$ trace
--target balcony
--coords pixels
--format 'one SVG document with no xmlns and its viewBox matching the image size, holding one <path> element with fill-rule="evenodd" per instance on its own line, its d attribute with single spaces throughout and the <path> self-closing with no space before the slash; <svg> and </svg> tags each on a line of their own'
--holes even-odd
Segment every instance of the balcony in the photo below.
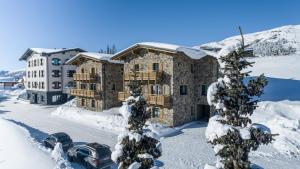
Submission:
<svg viewBox="0 0 300 169">
<path fill-rule="evenodd" d="M 136 80 L 151 81 L 158 81 L 162 79 L 163 72 L 161 71 L 140 71 L 136 72 Z M 124 80 L 128 81 L 130 80 L 134 80 L 134 72 L 125 72 L 124 76 Z"/>
<path fill-rule="evenodd" d="M 73 77 L 74 81 L 88 81 L 95 80 L 95 75 L 90 73 L 77 73 L 73 74 Z"/>
<path fill-rule="evenodd" d="M 94 90 L 78 89 L 70 89 L 70 90 L 69 94 L 74 96 L 85 97 L 93 98 L 100 97 L 100 92 L 94 91 Z"/>
<path fill-rule="evenodd" d="M 122 92 L 118 92 L 118 100 L 121 101 L 125 101 L 125 99 L 126 99 L 131 95 L 128 93 Z"/>
<path fill-rule="evenodd" d="M 170 96 L 162 95 L 146 95 L 145 97 L 146 99 L 148 104 L 151 105 L 163 106 L 165 107 L 169 106 L 170 102 Z M 125 99 L 126 99 L 131 95 L 128 93 L 122 92 L 118 92 L 118 100 L 121 101 L 125 101 Z"/>
</svg>

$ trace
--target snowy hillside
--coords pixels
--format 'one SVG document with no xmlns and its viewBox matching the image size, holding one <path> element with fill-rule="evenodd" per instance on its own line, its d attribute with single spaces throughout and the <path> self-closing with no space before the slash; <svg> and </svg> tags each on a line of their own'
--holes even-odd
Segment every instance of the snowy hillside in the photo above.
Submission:
<svg viewBox="0 0 300 169">
<path fill-rule="evenodd" d="M 20 69 L 22 70 L 9 71 L 11 72 L 7 71 L 0 71 L 0 81 L 16 81 L 24 77 L 22 76 L 25 76 L 25 69 Z"/>
<path fill-rule="evenodd" d="M 245 44 L 254 49 L 254 54 L 257 56 L 277 56 L 284 55 L 300 54 L 300 25 L 288 25 L 290 26 L 285 26 L 265 31 L 248 34 L 244 35 L 245 40 Z M 221 52 L 222 49 L 229 48 L 237 45 L 240 41 L 241 38 L 239 34 L 238 36 L 231 37 L 218 42 L 213 42 L 193 47 L 196 48 L 200 48 L 209 52 L 215 55 Z"/>
</svg>

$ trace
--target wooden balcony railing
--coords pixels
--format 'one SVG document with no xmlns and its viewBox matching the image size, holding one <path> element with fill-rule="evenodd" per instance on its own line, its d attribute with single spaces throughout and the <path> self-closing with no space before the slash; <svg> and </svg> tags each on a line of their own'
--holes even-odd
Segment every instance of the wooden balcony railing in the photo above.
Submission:
<svg viewBox="0 0 300 169">
<path fill-rule="evenodd" d="M 74 81 L 84 81 L 95 80 L 95 75 L 90 73 L 77 73 L 73 74 L 73 77 Z"/>
<path fill-rule="evenodd" d="M 126 99 L 131 95 L 128 93 L 122 92 L 118 92 L 118 100 L 121 101 L 125 101 L 125 99 Z"/>
<path fill-rule="evenodd" d="M 170 97 L 165 95 L 150 95 L 146 96 L 148 104 L 153 105 L 168 106 L 170 102 Z"/>
<path fill-rule="evenodd" d="M 151 80 L 151 81 L 155 80 L 157 81 L 162 79 L 163 72 L 161 71 L 140 71 L 136 72 L 136 80 L 145 80 L 143 81 Z M 124 80 L 128 81 L 129 80 L 134 80 L 134 72 L 125 72 L 124 75 Z"/>
<path fill-rule="evenodd" d="M 162 95 L 145 95 L 145 97 L 147 101 L 148 104 L 153 105 L 164 106 L 168 106 L 170 103 L 170 96 Z M 128 93 L 122 92 L 118 92 L 118 100 L 121 101 L 125 101 L 125 99 L 126 99 L 131 95 Z"/>
<path fill-rule="evenodd" d="M 100 96 L 100 92 L 92 90 L 80 89 L 70 89 L 70 93 L 68 94 L 75 96 L 84 97 L 95 98 Z"/>
</svg>

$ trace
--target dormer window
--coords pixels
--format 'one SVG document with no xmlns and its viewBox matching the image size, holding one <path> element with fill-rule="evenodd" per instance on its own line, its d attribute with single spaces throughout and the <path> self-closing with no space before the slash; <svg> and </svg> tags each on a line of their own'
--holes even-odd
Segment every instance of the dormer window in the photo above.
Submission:
<svg viewBox="0 0 300 169">
<path fill-rule="evenodd" d="M 52 61 L 52 65 L 53 65 L 57 66 L 61 64 L 61 60 L 58 58 L 53 58 Z"/>
</svg>

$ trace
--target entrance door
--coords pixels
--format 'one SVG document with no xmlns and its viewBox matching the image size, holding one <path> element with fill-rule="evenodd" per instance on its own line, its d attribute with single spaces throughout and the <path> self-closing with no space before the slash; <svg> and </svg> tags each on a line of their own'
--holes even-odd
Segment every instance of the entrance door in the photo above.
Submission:
<svg viewBox="0 0 300 169">
<path fill-rule="evenodd" d="M 197 107 L 197 120 L 208 121 L 210 116 L 210 107 L 207 105 L 198 104 Z"/>
<path fill-rule="evenodd" d="M 37 94 L 33 94 L 33 100 L 35 105 L 37 102 L 37 98 L 38 100 Z"/>
</svg>

